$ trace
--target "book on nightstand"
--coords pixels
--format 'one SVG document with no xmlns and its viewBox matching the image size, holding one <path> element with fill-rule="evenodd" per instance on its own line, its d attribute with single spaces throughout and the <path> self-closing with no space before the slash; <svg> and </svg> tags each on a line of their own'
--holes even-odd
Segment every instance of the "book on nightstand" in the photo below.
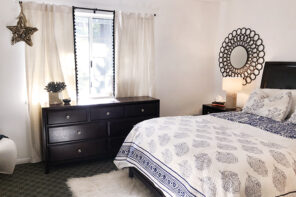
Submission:
<svg viewBox="0 0 296 197">
<path fill-rule="evenodd" d="M 212 106 L 214 106 L 225 107 L 225 102 L 221 102 L 215 101 L 213 103 L 212 101 Z"/>
</svg>

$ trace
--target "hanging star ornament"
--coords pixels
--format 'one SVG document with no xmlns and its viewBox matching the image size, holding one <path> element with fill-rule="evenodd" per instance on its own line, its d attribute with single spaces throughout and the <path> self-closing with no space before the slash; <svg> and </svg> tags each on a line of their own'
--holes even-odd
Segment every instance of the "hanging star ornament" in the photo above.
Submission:
<svg viewBox="0 0 296 197">
<path fill-rule="evenodd" d="M 30 46 L 34 45 L 33 44 L 31 37 L 38 29 L 34 27 L 29 27 L 26 25 L 27 21 L 25 16 L 23 12 L 23 9 L 22 2 L 19 2 L 21 9 L 21 11 L 18 17 L 18 21 L 16 26 L 7 26 L 7 27 L 12 33 L 13 34 L 11 42 L 13 46 L 16 42 L 23 41 Z"/>
</svg>

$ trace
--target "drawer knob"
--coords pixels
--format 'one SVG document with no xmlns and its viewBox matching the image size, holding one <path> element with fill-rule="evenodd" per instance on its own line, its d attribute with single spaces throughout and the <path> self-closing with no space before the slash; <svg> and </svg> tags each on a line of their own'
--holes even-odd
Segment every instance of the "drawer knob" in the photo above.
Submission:
<svg viewBox="0 0 296 197">
<path fill-rule="evenodd" d="M 80 148 L 76 151 L 79 153 L 83 152 L 82 151 L 82 149 Z"/>
<path fill-rule="evenodd" d="M 77 132 L 78 135 L 81 135 L 82 132 L 79 130 Z"/>
<path fill-rule="evenodd" d="M 141 110 L 141 112 L 144 112 L 145 111 L 143 107 Z"/>
<path fill-rule="evenodd" d="M 107 112 L 106 115 L 109 116 L 110 114 L 110 112 Z"/>
<path fill-rule="evenodd" d="M 66 115 L 66 119 L 69 120 L 71 118 L 70 115 Z"/>
</svg>

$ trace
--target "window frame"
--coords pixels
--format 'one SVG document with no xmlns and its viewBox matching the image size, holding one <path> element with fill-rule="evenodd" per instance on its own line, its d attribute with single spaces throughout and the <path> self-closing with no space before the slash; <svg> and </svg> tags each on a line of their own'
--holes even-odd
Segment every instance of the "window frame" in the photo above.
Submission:
<svg viewBox="0 0 296 197">
<path fill-rule="evenodd" d="M 92 13 L 101 12 L 109 12 L 113 13 L 113 21 L 112 32 L 113 42 L 112 46 L 113 54 L 112 60 L 113 58 L 113 68 L 112 66 L 113 74 L 113 88 L 112 93 L 113 99 L 115 96 L 115 50 L 115 10 L 106 10 L 94 8 L 90 8 L 78 7 L 73 6 L 72 9 L 73 28 L 73 32 L 74 50 L 74 54 L 75 70 L 75 74 L 76 92 L 76 98 L 77 104 L 79 101 L 79 97 L 78 78 L 78 71 L 77 58 L 76 39 L 76 35 L 75 37 L 76 32 L 75 21 L 75 10 L 89 10 L 94 12 Z"/>
</svg>

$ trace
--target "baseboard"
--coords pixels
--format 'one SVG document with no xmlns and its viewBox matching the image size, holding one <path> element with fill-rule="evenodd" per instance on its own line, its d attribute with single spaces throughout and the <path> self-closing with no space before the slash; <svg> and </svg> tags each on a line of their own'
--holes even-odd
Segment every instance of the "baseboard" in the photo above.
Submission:
<svg viewBox="0 0 296 197">
<path fill-rule="evenodd" d="M 30 163 L 31 159 L 32 158 L 18 158 L 16 163 L 17 165 L 20 164 Z"/>
</svg>

